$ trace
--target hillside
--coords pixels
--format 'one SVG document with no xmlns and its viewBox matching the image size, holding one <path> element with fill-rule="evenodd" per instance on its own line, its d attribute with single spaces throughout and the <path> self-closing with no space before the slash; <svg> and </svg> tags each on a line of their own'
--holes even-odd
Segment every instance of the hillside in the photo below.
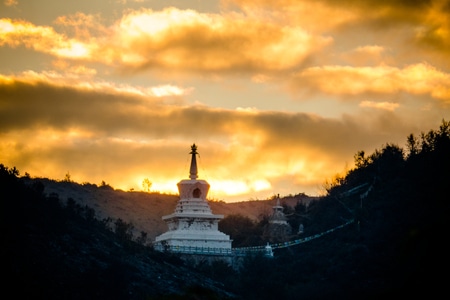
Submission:
<svg viewBox="0 0 450 300">
<path fill-rule="evenodd" d="M 128 223 L 132 223 L 135 228 L 134 232 L 137 237 L 142 232 L 146 232 L 149 240 L 153 240 L 158 235 L 166 231 L 168 226 L 162 221 L 162 216 L 170 214 L 174 211 L 176 204 L 179 199 L 178 195 L 173 195 L 154 193 L 115 190 L 109 186 L 100 188 L 95 185 L 89 184 L 80 184 L 73 182 L 51 180 L 44 178 L 40 178 L 30 179 L 24 178 L 24 181 L 29 185 L 36 181 L 42 182 L 45 188 L 44 193 L 48 195 L 55 194 L 65 203 L 69 197 L 82 206 L 86 205 L 94 209 L 96 214 L 99 219 L 109 218 L 116 219 L 120 218 Z M 259 220 L 262 215 L 268 215 L 272 213 L 272 207 L 276 204 L 276 200 L 255 200 L 232 203 L 218 202 L 211 202 L 209 203 L 213 213 L 226 216 L 234 214 L 241 214 L 253 220 Z M 311 201 L 317 200 L 317 198 L 300 194 L 300 195 L 282 198 L 281 203 L 293 207 L 299 202 L 307 204 Z"/>
<path fill-rule="evenodd" d="M 234 298 L 233 294 L 224 289 L 223 285 L 191 269 L 178 258 L 167 254 L 156 252 L 119 234 L 117 227 L 115 233 L 107 228 L 106 224 L 94 218 L 90 209 L 74 204 L 63 206 L 56 195 L 45 196 L 43 185 L 35 182 L 29 186 L 30 180 L 23 181 L 15 178 L 15 171 L 6 169 L 0 164 L 0 188 L 3 236 L 2 258 L 4 293 L 13 298 L 37 299 L 161 299 L 177 297 L 195 297 L 199 299 L 210 299 L 211 294 L 215 299 L 227 299 Z"/>
</svg>

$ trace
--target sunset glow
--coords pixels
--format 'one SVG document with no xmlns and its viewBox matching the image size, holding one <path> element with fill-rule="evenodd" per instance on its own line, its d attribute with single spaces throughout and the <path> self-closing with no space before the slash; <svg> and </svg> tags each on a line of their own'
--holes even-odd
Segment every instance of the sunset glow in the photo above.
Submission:
<svg viewBox="0 0 450 300">
<path fill-rule="evenodd" d="M 370 153 L 390 142 L 405 147 L 407 136 L 412 133 L 416 135 L 438 127 L 443 119 L 450 119 L 450 25 L 447 0 L 417 1 L 353 1 L 253 0 L 149 1 L 80 1 L 64 6 L 57 0 L 45 0 L 38 6 L 31 1 L 7 0 L 0 2 L 0 163 L 33 176 L 62 180 L 69 171 L 73 181 L 99 184 L 103 181 L 118 189 L 143 191 L 142 182 L 147 177 L 152 183 L 151 191 L 177 193 L 176 182 L 189 177 L 190 144 L 197 143 L 199 155 L 199 178 L 210 182 L 210 197 L 226 201 L 237 201 L 300 193 L 320 195 L 327 180 L 353 166 L 353 155 L 360 150 Z"/>
</svg>

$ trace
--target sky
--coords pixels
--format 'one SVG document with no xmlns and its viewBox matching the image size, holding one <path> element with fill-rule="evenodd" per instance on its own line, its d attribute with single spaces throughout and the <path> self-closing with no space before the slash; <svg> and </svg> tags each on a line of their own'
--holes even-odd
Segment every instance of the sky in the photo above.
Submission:
<svg viewBox="0 0 450 300">
<path fill-rule="evenodd" d="M 143 191 L 146 177 L 152 183 L 151 191 L 176 194 L 178 181 L 189 178 L 190 148 L 194 142 L 198 147 L 198 176 L 210 184 L 209 199 L 229 202 L 253 200 L 303 193 L 312 196 L 324 195 L 327 184 L 338 174 L 343 174 L 354 167 L 354 156 L 359 150 L 369 154 L 389 143 L 405 148 L 407 137 L 438 129 L 443 120 L 450 120 L 450 0 L 444 0 L 338 0 L 165 0 L 85 0 L 71 1 L 49 0 L 0 0 L 0 163 L 8 167 L 15 167 L 24 175 L 62 180 L 67 177 L 79 183 L 108 184 L 117 189 Z"/>
</svg>

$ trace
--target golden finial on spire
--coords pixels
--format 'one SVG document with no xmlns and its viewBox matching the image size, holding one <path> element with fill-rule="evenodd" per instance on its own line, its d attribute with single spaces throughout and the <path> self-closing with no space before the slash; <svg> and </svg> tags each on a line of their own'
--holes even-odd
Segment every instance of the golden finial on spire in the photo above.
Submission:
<svg viewBox="0 0 450 300">
<path fill-rule="evenodd" d="M 196 147 L 195 143 L 191 146 L 191 150 L 190 154 L 197 154 L 196 150 L 197 152 L 197 145 Z"/>
</svg>

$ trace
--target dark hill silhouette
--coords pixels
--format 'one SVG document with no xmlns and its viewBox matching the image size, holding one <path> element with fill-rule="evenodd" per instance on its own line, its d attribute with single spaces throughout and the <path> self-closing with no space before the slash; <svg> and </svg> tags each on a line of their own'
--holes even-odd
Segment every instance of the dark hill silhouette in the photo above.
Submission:
<svg viewBox="0 0 450 300">
<path fill-rule="evenodd" d="M 276 250 L 272 259 L 257 255 L 246 258 L 238 270 L 221 263 L 191 265 L 174 255 L 155 252 L 130 233 L 135 225 L 130 223 L 130 219 L 113 219 L 112 214 L 123 210 L 126 216 L 128 207 L 120 204 L 125 202 L 133 208 L 142 206 L 141 197 L 114 190 L 110 187 L 57 182 L 53 193 L 48 182 L 20 177 L 17 169 L 0 166 L 0 190 L 3 234 L 2 263 L 5 268 L 4 293 L 19 298 L 74 299 L 271 299 L 377 299 L 414 296 L 433 297 L 445 293 L 449 247 L 447 242 L 450 206 L 450 123 L 444 120 L 439 129 L 424 133 L 418 138 L 411 135 L 407 137 L 406 151 L 395 145 L 389 144 L 367 156 L 362 150 L 355 155 L 356 167 L 343 176 L 330 183 L 327 195 L 306 205 L 300 204 L 291 208 L 289 222 L 306 224 L 303 236 L 313 236 L 350 220 L 355 220 L 350 225 L 322 237 L 303 244 Z M 177 197 L 157 198 L 162 195 L 148 194 L 153 210 L 162 215 L 172 212 L 174 207 L 160 208 L 157 201 L 176 204 Z M 262 226 L 264 221 L 244 216 L 246 211 L 241 210 L 235 226 Z M 82 201 L 92 201 L 89 191 L 66 194 L 62 193 L 80 186 L 98 193 L 92 208 Z M 230 228 L 234 224 L 229 222 L 227 230 L 239 233 L 244 231 Z M 123 199 L 111 197 L 107 195 L 122 195 Z M 104 208 L 102 200 L 112 208 Z M 268 201 L 269 212 L 274 203 Z M 215 213 L 221 213 L 217 205 Z M 257 230 L 247 233 L 254 235 Z"/>
<path fill-rule="evenodd" d="M 149 241 L 152 241 L 158 235 L 166 231 L 167 227 L 161 217 L 173 213 L 180 196 L 166 194 L 116 190 L 108 185 L 99 186 L 87 183 L 83 184 L 69 181 L 58 181 L 45 178 L 35 178 L 23 177 L 22 179 L 27 185 L 31 185 L 35 182 L 41 182 L 44 186 L 44 193 L 48 195 L 55 194 L 65 203 L 69 199 L 73 199 L 78 205 L 91 207 L 95 212 L 99 219 L 109 218 L 114 219 L 121 219 L 134 225 L 134 235 L 137 236 L 142 232 L 146 232 Z M 232 203 L 226 203 L 222 201 L 210 201 L 209 204 L 214 214 L 221 214 L 225 216 L 236 214 L 242 214 L 255 221 L 259 220 L 272 212 L 272 206 L 276 204 L 276 200 L 271 199 L 267 200 L 255 200 Z M 310 197 L 304 194 L 298 194 L 284 197 L 281 202 L 287 206 L 293 207 L 299 202 L 307 204 L 311 201 L 317 200 L 317 197 Z"/>
<path fill-rule="evenodd" d="M 129 223 L 120 220 L 98 219 L 93 209 L 87 206 L 82 206 L 69 199 L 66 204 L 55 194 L 45 195 L 45 185 L 40 181 L 23 180 L 18 178 L 18 170 L 0 165 L 0 188 L 3 238 L 2 253 L 3 279 L 3 293 L 9 297 L 20 299 L 162 299 L 171 294 L 173 297 L 207 299 L 212 295 L 218 299 L 229 299 L 232 295 L 220 284 L 189 268 L 177 257 L 154 251 L 150 248 L 131 240 Z"/>
</svg>

